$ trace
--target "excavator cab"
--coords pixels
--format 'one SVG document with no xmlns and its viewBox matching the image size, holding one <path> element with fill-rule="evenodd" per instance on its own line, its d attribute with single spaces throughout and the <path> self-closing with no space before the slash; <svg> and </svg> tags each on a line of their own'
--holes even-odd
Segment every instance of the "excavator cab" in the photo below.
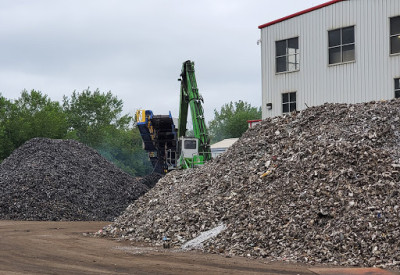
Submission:
<svg viewBox="0 0 400 275">
<path fill-rule="evenodd" d="M 179 140 L 179 144 L 178 146 L 180 149 L 181 156 L 185 157 L 186 158 L 191 158 L 196 155 L 198 155 L 198 139 L 185 137 L 186 138 L 182 138 Z"/>
<path fill-rule="evenodd" d="M 204 164 L 204 162 L 203 155 L 202 157 L 199 153 L 199 141 L 197 138 L 187 137 L 181 137 L 178 142 L 178 151 L 180 154 L 178 164 L 179 168 L 191 168 Z"/>
</svg>

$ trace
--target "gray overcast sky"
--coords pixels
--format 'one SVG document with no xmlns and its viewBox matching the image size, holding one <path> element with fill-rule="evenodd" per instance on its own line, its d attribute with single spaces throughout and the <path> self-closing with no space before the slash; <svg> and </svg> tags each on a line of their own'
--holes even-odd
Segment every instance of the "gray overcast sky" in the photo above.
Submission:
<svg viewBox="0 0 400 275">
<path fill-rule="evenodd" d="M 213 119 L 213 109 L 219 110 L 223 104 L 232 101 L 244 100 L 255 106 L 261 105 L 261 72 L 260 47 L 256 43 L 260 36 L 259 25 L 325 2 L 325 0 L 283 0 L 279 1 L 265 0 L 129 0 L 0 0 L 0 93 L 8 99 L 17 99 L 22 90 L 40 90 L 54 100 L 61 101 L 63 95 L 69 96 L 75 90 L 79 92 L 89 87 L 94 91 L 97 87 L 103 92 L 110 91 L 124 101 L 124 111 L 133 114 L 136 109 L 151 109 L 156 114 L 167 114 L 170 110 L 175 118 L 179 114 L 179 78 L 182 62 L 189 59 L 195 61 L 196 75 L 199 89 L 205 100 L 204 107 L 207 120 Z"/>
</svg>

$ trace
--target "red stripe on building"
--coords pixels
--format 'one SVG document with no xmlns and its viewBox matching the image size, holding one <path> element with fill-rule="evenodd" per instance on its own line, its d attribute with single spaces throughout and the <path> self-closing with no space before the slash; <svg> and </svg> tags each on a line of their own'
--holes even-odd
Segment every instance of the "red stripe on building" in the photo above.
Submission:
<svg viewBox="0 0 400 275">
<path fill-rule="evenodd" d="M 311 12 L 325 7 L 336 3 L 344 1 L 349 1 L 347 0 L 334 0 L 327 2 L 311 8 L 301 11 L 285 17 L 275 20 L 265 24 L 259 26 L 258 28 L 261 29 L 289 19 L 305 14 Z"/>
</svg>

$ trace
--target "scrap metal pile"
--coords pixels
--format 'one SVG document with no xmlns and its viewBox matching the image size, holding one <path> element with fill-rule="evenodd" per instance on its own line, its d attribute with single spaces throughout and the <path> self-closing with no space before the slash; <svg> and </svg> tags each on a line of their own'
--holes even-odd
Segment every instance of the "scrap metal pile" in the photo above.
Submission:
<svg viewBox="0 0 400 275">
<path fill-rule="evenodd" d="M 341 265 L 374 266 L 400 268 L 400 100 L 351 105 L 341 104 L 327 104 L 288 116 L 268 119 L 246 133 L 223 155 L 198 169 L 172 172 L 159 181 L 155 187 L 136 201 L 112 224 L 105 228 L 98 234 L 136 241 L 160 244 L 163 237 L 169 237 L 173 245 L 178 246 L 194 238 L 203 232 L 223 224 L 226 228 L 219 235 L 203 242 L 203 250 L 208 252 L 311 263 L 325 263 Z"/>
<path fill-rule="evenodd" d="M 25 143 L 0 164 L 0 219 L 35 220 L 111 220 L 122 213 L 125 208 L 149 189 L 146 185 L 150 185 L 160 177 L 155 175 L 145 178 L 133 178 L 106 160 L 94 150 L 76 141 L 70 140 L 56 140 L 40 138 L 35 138 Z"/>
</svg>

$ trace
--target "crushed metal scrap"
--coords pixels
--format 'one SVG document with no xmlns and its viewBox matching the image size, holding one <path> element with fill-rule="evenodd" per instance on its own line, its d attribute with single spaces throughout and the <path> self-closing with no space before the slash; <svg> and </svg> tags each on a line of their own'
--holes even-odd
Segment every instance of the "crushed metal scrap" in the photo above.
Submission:
<svg viewBox="0 0 400 275">
<path fill-rule="evenodd" d="M 226 225 L 225 231 L 203 243 L 203 250 L 208 252 L 302 262 L 314 264 L 322 263 L 350 266 L 375 266 L 389 268 L 400 268 L 400 100 L 391 101 L 350 105 L 344 104 L 327 104 L 287 116 L 267 119 L 260 125 L 248 130 L 226 153 L 198 169 L 172 172 L 158 182 L 155 187 L 128 207 L 125 212 L 98 234 L 136 241 L 161 245 L 163 237 L 169 237 L 173 246 L 178 246 L 221 224 Z"/>
<path fill-rule="evenodd" d="M 94 150 L 76 141 L 70 140 L 56 140 L 41 138 L 35 138 L 25 143 L 0 164 L 0 219 L 27 220 L 111 220 L 122 213 L 127 206 L 144 193 L 160 178 L 156 174 L 143 178 L 133 178 L 105 159 Z"/>
</svg>

